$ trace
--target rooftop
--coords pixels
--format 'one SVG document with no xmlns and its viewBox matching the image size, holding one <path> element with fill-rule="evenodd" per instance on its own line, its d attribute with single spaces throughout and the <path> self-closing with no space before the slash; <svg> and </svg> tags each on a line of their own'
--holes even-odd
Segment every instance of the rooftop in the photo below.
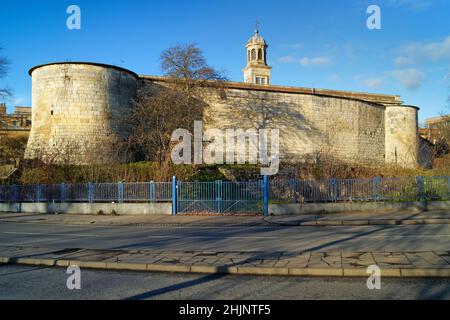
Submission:
<svg viewBox="0 0 450 320">
<path fill-rule="evenodd" d="M 66 61 L 68 62 L 56 62 L 43 64 L 32 67 L 28 72 L 30 76 L 32 75 L 33 71 L 39 68 L 47 66 L 56 65 L 72 64 L 79 65 L 89 65 L 101 67 L 106 68 L 110 68 L 129 73 L 136 77 L 138 77 L 138 75 L 132 71 L 129 70 L 118 66 L 100 63 L 90 62 L 70 61 Z"/>
<path fill-rule="evenodd" d="M 252 44 L 257 44 L 266 45 L 266 43 L 263 37 L 259 34 L 259 30 L 255 30 L 255 34 L 248 40 L 247 45 Z"/>
<path fill-rule="evenodd" d="M 224 87 L 231 89 L 239 89 L 271 92 L 286 93 L 309 94 L 323 96 L 338 97 L 371 102 L 389 105 L 400 105 L 403 103 L 398 95 L 377 94 L 360 92 L 346 91 L 323 89 L 287 86 L 271 85 L 262 85 L 240 82 L 224 82 Z M 157 76 L 139 75 L 140 79 L 146 79 L 156 81 L 170 81 L 173 79 Z M 409 107 L 418 108 L 414 106 L 407 106 Z"/>
<path fill-rule="evenodd" d="M 425 122 L 427 124 L 437 123 L 445 121 L 450 122 L 450 115 L 441 115 L 443 116 L 439 116 L 426 119 Z"/>
</svg>

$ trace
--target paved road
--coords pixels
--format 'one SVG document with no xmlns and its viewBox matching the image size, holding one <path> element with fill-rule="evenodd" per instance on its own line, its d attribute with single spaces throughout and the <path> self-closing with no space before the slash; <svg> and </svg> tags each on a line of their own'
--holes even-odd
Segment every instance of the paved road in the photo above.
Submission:
<svg viewBox="0 0 450 320">
<path fill-rule="evenodd" d="M 14 245 L 19 246 L 39 246 L 51 248 L 131 249 L 143 249 L 143 248 L 187 251 L 191 250 L 232 251 L 258 251 L 262 252 L 285 251 L 331 251 L 335 250 L 350 251 L 419 251 L 423 250 L 450 251 L 450 225 L 387 226 L 339 227 L 187 227 L 183 228 L 114 226 L 110 227 L 92 226 L 80 226 L 13 223 L 0 222 L 0 244 L 4 246 Z"/>
<path fill-rule="evenodd" d="M 0 299 L 166 299 L 192 299 L 196 300 L 217 299 L 268 299 L 273 300 L 304 299 L 450 299 L 450 279 L 400 279 L 386 278 L 381 280 L 381 290 L 367 290 L 365 278 L 309 278 L 205 275 L 191 274 L 172 274 L 81 270 L 81 290 L 69 290 L 66 286 L 66 281 L 68 276 L 63 268 L 49 268 L 3 265 L 0 269 Z"/>
</svg>

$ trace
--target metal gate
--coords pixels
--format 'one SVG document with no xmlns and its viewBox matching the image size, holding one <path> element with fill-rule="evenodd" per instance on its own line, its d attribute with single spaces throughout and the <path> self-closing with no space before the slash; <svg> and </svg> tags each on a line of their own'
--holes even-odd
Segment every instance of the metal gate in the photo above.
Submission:
<svg viewBox="0 0 450 320">
<path fill-rule="evenodd" d="M 176 189 L 177 195 L 176 213 L 196 213 L 200 212 L 217 213 L 263 213 L 264 187 L 263 181 L 239 182 L 225 182 L 221 181 L 207 182 L 184 182 L 178 181 Z"/>
</svg>

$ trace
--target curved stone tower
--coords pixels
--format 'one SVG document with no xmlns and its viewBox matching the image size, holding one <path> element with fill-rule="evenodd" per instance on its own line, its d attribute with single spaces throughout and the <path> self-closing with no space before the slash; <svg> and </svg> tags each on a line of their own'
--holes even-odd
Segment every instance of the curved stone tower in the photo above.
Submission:
<svg viewBox="0 0 450 320">
<path fill-rule="evenodd" d="M 385 113 L 385 137 L 386 163 L 391 164 L 396 164 L 400 166 L 413 168 L 417 166 L 418 162 L 418 117 L 418 112 L 419 108 L 412 106 L 387 106 Z"/>
<path fill-rule="evenodd" d="M 32 78 L 32 128 L 25 155 L 27 159 L 39 158 L 48 162 L 63 163 L 111 163 L 123 160 L 124 155 L 119 152 L 119 145 L 127 130 L 123 120 L 128 112 L 132 109 L 133 101 L 136 97 L 137 74 L 122 68 L 108 65 L 92 63 L 64 62 L 36 66 L 29 71 Z"/>
</svg>

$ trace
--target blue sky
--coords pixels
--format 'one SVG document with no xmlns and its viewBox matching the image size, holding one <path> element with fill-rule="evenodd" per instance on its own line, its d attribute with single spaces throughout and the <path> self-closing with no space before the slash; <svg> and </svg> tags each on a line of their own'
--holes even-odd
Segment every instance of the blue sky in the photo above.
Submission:
<svg viewBox="0 0 450 320">
<path fill-rule="evenodd" d="M 216 68 L 224 70 L 231 81 L 243 81 L 242 69 L 245 65 L 245 43 L 253 33 L 255 21 L 259 19 L 261 33 L 268 43 L 268 61 L 272 68 L 272 84 L 394 94 L 399 94 L 406 103 L 421 107 L 420 120 L 446 111 L 450 80 L 450 0 L 342 0 L 306 1 L 302 0 L 256 1 L 228 0 L 151 1 L 78 0 L 30 1 L 0 0 L 0 45 L 3 49 L 0 55 L 6 55 L 11 61 L 10 73 L 0 83 L 13 89 L 14 96 L 7 101 L 10 112 L 13 105 L 31 105 L 31 81 L 27 72 L 34 65 L 58 61 L 90 61 L 118 65 L 141 74 L 160 75 L 158 57 L 162 50 L 179 43 L 195 43 L 202 48 L 209 63 Z M 381 7 L 382 30 L 369 30 L 366 26 L 367 8 L 371 3 Z M 81 9 L 82 30 L 66 29 L 67 7 L 76 3 Z"/>
</svg>

